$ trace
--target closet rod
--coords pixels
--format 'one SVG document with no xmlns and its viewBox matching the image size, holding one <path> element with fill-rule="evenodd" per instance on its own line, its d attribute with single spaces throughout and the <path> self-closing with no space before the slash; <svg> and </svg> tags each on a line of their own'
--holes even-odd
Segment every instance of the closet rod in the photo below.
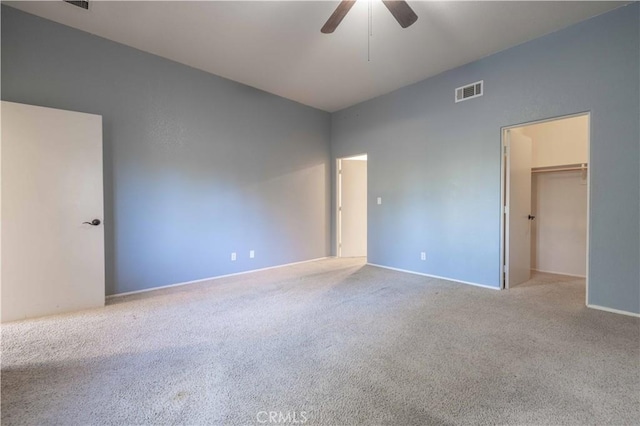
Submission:
<svg viewBox="0 0 640 426">
<path fill-rule="evenodd" d="M 587 171 L 587 164 L 570 164 L 565 166 L 554 166 L 546 167 L 532 168 L 531 171 L 533 173 L 556 172 L 561 171 Z"/>
</svg>

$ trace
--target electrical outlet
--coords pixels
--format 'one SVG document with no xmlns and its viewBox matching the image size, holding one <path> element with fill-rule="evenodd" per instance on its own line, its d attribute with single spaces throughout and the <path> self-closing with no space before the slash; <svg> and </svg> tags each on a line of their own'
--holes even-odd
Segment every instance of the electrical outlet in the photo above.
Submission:
<svg viewBox="0 0 640 426">
<path fill-rule="evenodd" d="M 380 205 L 382 204 L 382 199 L 381 197 L 377 197 L 377 204 Z"/>
<path fill-rule="evenodd" d="M 250 250 L 249 253 L 249 258 L 254 258 L 255 256 L 255 252 L 254 250 Z"/>
<path fill-rule="evenodd" d="M 425 261 L 426 259 L 426 252 L 421 252 L 420 257 L 422 261 Z"/>
<path fill-rule="evenodd" d="M 232 252 L 231 255 L 231 261 L 236 261 L 237 257 L 236 252 Z"/>
</svg>

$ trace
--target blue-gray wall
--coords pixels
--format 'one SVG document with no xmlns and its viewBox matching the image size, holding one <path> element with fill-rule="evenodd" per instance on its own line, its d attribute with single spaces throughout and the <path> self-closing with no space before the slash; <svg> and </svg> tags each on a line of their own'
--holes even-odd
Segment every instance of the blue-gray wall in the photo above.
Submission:
<svg viewBox="0 0 640 426">
<path fill-rule="evenodd" d="M 107 294 L 120 293 L 320 257 L 329 255 L 330 189 L 329 167 L 330 114 L 323 112 L 98 37 L 2 6 L 2 100 L 101 114 L 104 122 L 105 219 Z M 249 249 L 256 250 L 256 259 L 248 259 Z M 230 262 L 230 254 L 237 251 L 238 261 Z"/>
<path fill-rule="evenodd" d="M 586 111 L 591 112 L 591 142 L 590 161 L 591 183 L 589 285 L 589 304 L 640 313 L 640 218 L 639 213 L 640 65 L 639 4 L 635 3 L 590 20 L 333 114 L 332 119 L 332 166 L 336 157 L 365 153 L 369 154 L 369 237 L 368 262 L 491 286 L 499 287 L 500 258 L 500 128 L 506 126 Z M 485 96 L 454 104 L 454 88 L 484 79 Z M 419 252 L 427 251 L 427 261 L 420 261 Z M 384 198 L 382 205 L 375 205 L 376 196 Z"/>
</svg>

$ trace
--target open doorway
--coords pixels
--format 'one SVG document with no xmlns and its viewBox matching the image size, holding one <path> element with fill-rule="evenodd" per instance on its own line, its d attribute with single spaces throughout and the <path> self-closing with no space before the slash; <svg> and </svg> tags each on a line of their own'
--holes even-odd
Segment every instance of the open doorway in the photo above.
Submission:
<svg viewBox="0 0 640 426">
<path fill-rule="evenodd" d="M 337 257 L 367 257 L 367 154 L 362 154 L 355 156 L 337 159 L 337 252 Z"/>
<path fill-rule="evenodd" d="M 504 128 L 502 132 L 502 200 L 503 210 L 501 215 L 502 245 L 502 288 L 511 288 L 533 282 L 554 282 L 573 279 L 587 280 L 588 262 L 589 147 L 590 120 L 589 113 L 581 114 Z"/>
</svg>

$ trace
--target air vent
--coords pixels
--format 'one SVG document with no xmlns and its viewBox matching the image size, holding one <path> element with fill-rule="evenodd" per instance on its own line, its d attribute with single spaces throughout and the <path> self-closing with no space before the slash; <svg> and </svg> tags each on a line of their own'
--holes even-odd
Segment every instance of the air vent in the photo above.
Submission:
<svg viewBox="0 0 640 426">
<path fill-rule="evenodd" d="M 483 81 L 479 81 L 462 87 L 456 88 L 455 93 L 455 103 L 462 101 L 478 97 L 483 95 Z"/>
<path fill-rule="evenodd" d="M 89 8 L 89 4 L 88 0 L 63 0 L 66 2 L 71 4 L 82 8 L 88 10 Z"/>
</svg>

